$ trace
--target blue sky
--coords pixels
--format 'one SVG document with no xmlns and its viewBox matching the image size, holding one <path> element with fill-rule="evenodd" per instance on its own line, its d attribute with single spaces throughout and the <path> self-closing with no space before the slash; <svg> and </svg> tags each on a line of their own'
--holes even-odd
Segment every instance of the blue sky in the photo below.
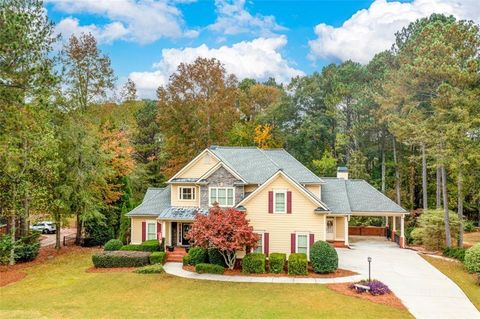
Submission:
<svg viewBox="0 0 480 319">
<path fill-rule="evenodd" d="M 317 1 L 311 0 L 296 1 L 194 0 L 47 0 L 46 8 L 49 16 L 56 24 L 56 29 L 66 39 L 72 34 L 91 31 L 97 38 L 102 50 L 109 55 L 120 85 L 129 77 L 136 82 L 141 97 L 155 97 L 155 88 L 168 82 L 168 77 L 181 62 L 191 62 L 198 56 L 215 57 L 222 61 L 229 72 L 234 73 L 240 78 L 250 77 L 261 81 L 273 76 L 280 82 L 288 82 L 291 77 L 313 73 L 329 63 L 336 63 L 350 59 L 365 64 L 376 53 L 389 48 L 394 38 L 394 32 L 416 19 L 435 12 L 451 14 L 463 19 L 479 19 L 480 9 L 475 0 L 414 0 L 410 1 L 362 0 Z"/>
</svg>

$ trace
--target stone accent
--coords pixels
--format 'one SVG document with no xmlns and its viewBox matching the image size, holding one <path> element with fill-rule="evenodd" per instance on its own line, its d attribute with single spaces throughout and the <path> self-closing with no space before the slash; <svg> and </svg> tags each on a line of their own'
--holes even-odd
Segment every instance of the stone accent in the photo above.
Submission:
<svg viewBox="0 0 480 319">
<path fill-rule="evenodd" d="M 234 176 L 222 166 L 221 166 L 206 179 L 207 185 L 200 185 L 200 207 L 203 208 L 208 209 L 209 193 L 208 191 L 209 187 L 235 187 L 235 204 L 238 204 L 244 197 L 244 185 L 236 186 L 234 185 L 243 182 Z"/>
</svg>

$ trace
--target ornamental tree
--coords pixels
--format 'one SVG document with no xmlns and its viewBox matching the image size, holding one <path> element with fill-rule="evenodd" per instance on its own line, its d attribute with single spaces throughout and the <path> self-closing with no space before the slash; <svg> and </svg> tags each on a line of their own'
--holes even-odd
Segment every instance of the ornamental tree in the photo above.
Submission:
<svg viewBox="0 0 480 319">
<path fill-rule="evenodd" d="M 256 248 L 260 236 L 253 232 L 253 228 L 249 224 L 249 220 L 247 220 L 244 213 L 240 212 L 233 208 L 223 209 L 217 206 L 210 208 L 209 215 L 197 214 L 191 228 L 186 236 L 194 246 L 198 246 L 206 248 L 217 248 L 225 260 L 225 262 L 229 269 L 233 269 L 235 264 L 237 251 L 242 250 L 246 247 Z"/>
</svg>

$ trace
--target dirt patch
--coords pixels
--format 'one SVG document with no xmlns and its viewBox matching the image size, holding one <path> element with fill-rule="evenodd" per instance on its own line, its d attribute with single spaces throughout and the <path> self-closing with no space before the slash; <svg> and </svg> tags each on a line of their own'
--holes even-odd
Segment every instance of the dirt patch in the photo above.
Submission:
<svg viewBox="0 0 480 319">
<path fill-rule="evenodd" d="M 126 267 L 108 268 L 99 268 L 91 267 L 85 270 L 88 273 L 102 273 L 121 272 L 132 272 L 138 268 L 132 267 Z"/>
<path fill-rule="evenodd" d="M 387 294 L 382 295 L 374 296 L 366 292 L 362 293 L 359 293 L 354 290 L 349 288 L 352 283 L 342 283 L 338 284 L 328 284 L 327 287 L 332 290 L 347 296 L 351 296 L 362 299 L 371 301 L 375 303 L 382 304 L 394 307 L 402 310 L 406 308 L 397 296 L 391 292 Z"/>
<path fill-rule="evenodd" d="M 96 252 L 101 250 L 98 248 L 90 248 L 75 246 L 69 246 L 63 247 L 58 251 L 52 247 L 41 247 L 38 255 L 36 259 L 30 262 L 18 263 L 12 266 L 4 265 L 0 266 L 0 287 L 4 286 L 8 284 L 22 280 L 26 275 L 26 274 L 23 270 L 30 267 L 41 264 L 58 256 L 71 253 Z"/>
<path fill-rule="evenodd" d="M 289 275 L 286 272 L 277 274 L 273 273 L 255 274 L 247 274 L 242 272 L 241 269 L 225 269 L 224 275 L 231 276 L 239 276 L 262 277 L 282 277 L 305 278 L 332 278 L 345 277 L 349 276 L 358 275 L 358 273 L 351 271 L 343 269 L 339 269 L 333 273 L 323 274 L 319 274 L 309 270 L 308 275 L 304 276 L 293 275 Z M 183 266 L 183 269 L 191 272 L 195 272 L 195 266 Z"/>
</svg>

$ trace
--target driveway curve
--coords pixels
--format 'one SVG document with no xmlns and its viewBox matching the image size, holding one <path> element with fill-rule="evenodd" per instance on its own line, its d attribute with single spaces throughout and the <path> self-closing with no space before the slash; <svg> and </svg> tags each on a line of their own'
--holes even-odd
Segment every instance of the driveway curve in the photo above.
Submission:
<svg viewBox="0 0 480 319">
<path fill-rule="evenodd" d="M 351 249 L 337 249 L 339 256 L 339 267 L 355 271 L 368 278 L 368 265 L 367 258 L 372 256 L 371 270 L 372 278 L 380 280 L 388 285 L 415 317 L 425 319 L 431 318 L 438 319 L 448 318 L 463 319 L 473 319 L 480 318 L 480 313 L 456 284 L 412 250 L 404 249 L 399 249 L 397 245 L 383 238 L 368 238 L 351 243 Z"/>
</svg>

